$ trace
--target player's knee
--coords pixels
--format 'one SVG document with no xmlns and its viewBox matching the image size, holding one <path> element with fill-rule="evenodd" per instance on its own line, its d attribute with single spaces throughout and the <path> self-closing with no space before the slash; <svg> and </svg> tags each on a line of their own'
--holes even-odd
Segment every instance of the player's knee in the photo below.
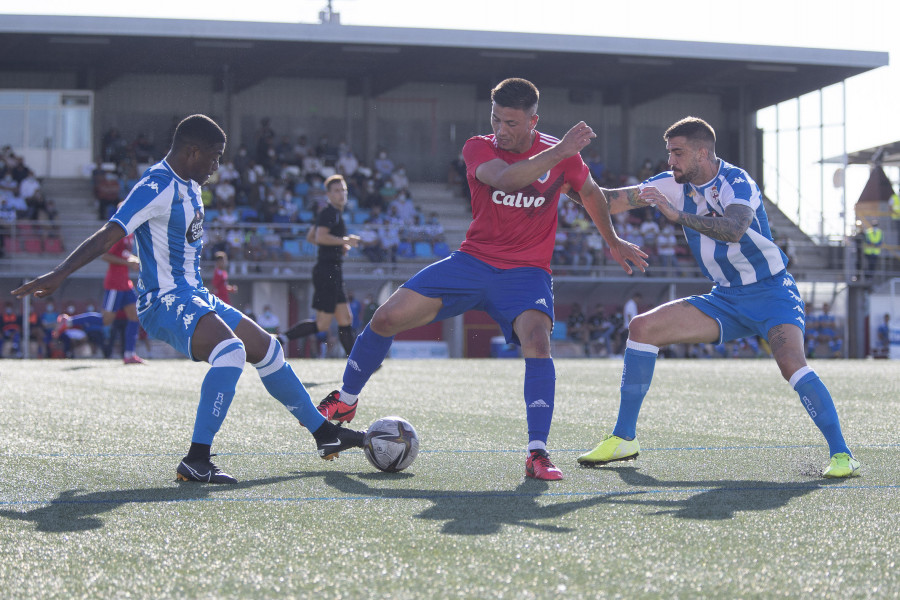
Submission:
<svg viewBox="0 0 900 600">
<path fill-rule="evenodd" d="M 218 367 L 233 367 L 242 369 L 247 358 L 245 346 L 239 338 L 231 338 L 219 343 L 210 354 L 208 361 L 211 366 Z"/>
<path fill-rule="evenodd" d="M 369 325 L 370 329 L 381 336 L 388 337 L 392 336 L 402 331 L 400 323 L 403 316 L 398 312 L 382 305 L 374 314 Z"/>
<path fill-rule="evenodd" d="M 642 315 L 637 315 L 632 318 L 628 327 L 628 338 L 633 341 L 639 343 L 653 343 L 652 336 L 652 320 Z"/>
</svg>

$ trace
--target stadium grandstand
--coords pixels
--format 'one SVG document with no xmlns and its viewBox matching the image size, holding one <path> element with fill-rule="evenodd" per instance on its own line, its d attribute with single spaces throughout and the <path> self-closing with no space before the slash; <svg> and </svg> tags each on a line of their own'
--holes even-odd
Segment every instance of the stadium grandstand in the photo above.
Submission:
<svg viewBox="0 0 900 600">
<path fill-rule="evenodd" d="M 809 307 L 838 306 L 843 344 L 831 354 L 857 358 L 870 354 L 870 337 L 881 319 L 870 316 L 871 300 L 881 307 L 900 271 L 897 224 L 890 219 L 891 184 L 877 186 L 887 152 L 861 153 L 850 162 L 872 165 L 873 184 L 867 188 L 865 216 L 883 215 L 888 238 L 871 273 L 862 235 L 832 241 L 803 230 L 780 209 L 763 176 L 764 155 L 756 112 L 887 64 L 887 53 L 842 50 L 597 37 L 351 26 L 155 19 L 0 15 L 5 51 L 0 56 L 0 144 L 8 171 L 19 161 L 39 183 L 41 203 L 10 193 L 21 205 L 0 212 L 0 301 L 22 280 L 47 271 L 104 221 L 147 165 L 165 155 L 176 121 L 191 113 L 206 113 L 221 123 L 230 137 L 221 170 L 205 191 L 208 274 L 215 250 L 229 253 L 231 282 L 239 284 L 234 305 L 255 313 L 268 304 L 285 325 L 309 315 L 315 247 L 304 239 L 323 196 L 320 185 L 329 174 L 344 172 L 351 187 L 347 221 L 364 242 L 346 261 L 345 280 L 357 298 L 382 299 L 418 269 L 458 248 L 471 217 L 458 155 L 467 137 L 488 130 L 488 90 L 503 77 L 528 77 L 541 87 L 542 130 L 560 135 L 577 121 L 586 120 L 600 135 L 583 154 L 597 180 L 607 187 L 640 181 L 645 170 L 666 161 L 661 134 L 670 123 L 688 114 L 701 115 L 720 132 L 719 156 L 749 170 L 764 189 L 769 220 L 792 260 L 791 268 Z M 565 323 L 576 301 L 586 310 L 601 306 L 612 316 L 638 291 L 646 308 L 710 287 L 686 253 L 680 231 L 671 262 L 654 263 L 660 219 L 651 213 L 619 219 L 620 236 L 628 229 L 651 247 L 651 270 L 645 275 L 627 277 L 583 226 L 577 207 L 561 201 L 561 224 L 554 269 L 558 323 Z M 450 356 L 488 356 L 497 352 L 491 341 L 499 330 L 489 319 L 471 314 L 405 334 L 401 341 L 445 340 Z M 82 310 L 100 300 L 105 263 L 97 261 L 78 272 L 55 296 L 56 304 Z M 588 356 L 592 350 L 558 333 L 557 355 Z M 44 303 L 36 300 L 29 309 L 39 313 Z M 293 346 L 294 357 L 309 350 Z"/>
</svg>

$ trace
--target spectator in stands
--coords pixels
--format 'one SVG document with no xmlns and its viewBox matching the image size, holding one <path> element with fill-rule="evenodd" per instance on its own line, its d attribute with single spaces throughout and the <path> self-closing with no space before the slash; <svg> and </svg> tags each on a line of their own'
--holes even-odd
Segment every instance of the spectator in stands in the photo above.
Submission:
<svg viewBox="0 0 900 600">
<path fill-rule="evenodd" d="M 393 161 L 388 156 L 387 151 L 383 149 L 379 151 L 378 156 L 374 162 L 375 175 L 376 179 L 384 181 L 390 180 L 395 168 Z"/>
<path fill-rule="evenodd" d="M 371 294 L 367 294 L 364 301 L 363 313 L 361 320 L 363 326 L 367 325 L 370 321 L 376 310 L 378 309 L 379 305 Z"/>
<path fill-rule="evenodd" d="M 359 168 L 360 164 L 357 158 L 349 146 L 345 146 L 340 149 L 338 159 L 335 166 L 338 173 L 342 174 L 348 179 L 354 176 Z"/>
<path fill-rule="evenodd" d="M 864 245 L 863 249 L 866 260 L 866 272 L 868 277 L 873 277 L 877 269 L 882 247 L 884 240 L 884 235 L 883 231 L 879 226 L 878 219 L 870 219 L 868 227 L 864 231 Z"/>
<path fill-rule="evenodd" d="M 22 327 L 23 323 L 21 314 L 17 313 L 12 302 L 6 301 L 2 318 L 2 328 L 0 328 L 0 335 L 2 335 L 2 339 L 0 339 L 0 357 L 22 357 L 22 352 L 21 344 L 22 342 Z"/>
<path fill-rule="evenodd" d="M 231 180 L 221 180 L 215 185 L 214 190 L 215 202 L 214 206 L 220 209 L 226 207 L 234 206 L 236 194 L 236 190 Z"/>
<path fill-rule="evenodd" d="M 6 240 L 8 236 L 12 240 L 13 231 L 17 218 L 16 212 L 9 204 L 7 198 L 0 196 L 0 258 L 4 257 L 7 246 Z"/>
<path fill-rule="evenodd" d="M 90 345 L 90 356 L 96 355 L 103 350 L 105 343 L 105 338 L 103 320 L 101 313 L 89 310 L 83 313 L 73 315 L 66 313 L 60 314 L 57 320 L 57 325 L 53 332 L 51 338 L 62 345 L 65 358 L 74 358 L 76 349 L 85 345 Z"/>
<path fill-rule="evenodd" d="M 12 176 L 11 172 L 7 172 L 0 181 L 0 198 L 5 199 L 9 208 L 15 211 L 16 217 L 24 219 L 27 215 L 27 206 L 22 198 L 18 194 L 18 185 Z"/>
<path fill-rule="evenodd" d="M 361 207 L 373 211 L 378 208 L 379 212 L 384 210 L 386 204 L 373 179 L 368 179 L 365 183 L 365 187 L 362 194 Z"/>
<path fill-rule="evenodd" d="M 590 356 L 598 355 L 603 356 L 610 356 L 613 354 L 612 343 L 612 337 L 615 332 L 615 326 L 611 319 L 606 316 L 604 306 L 598 303 L 595 308 L 594 312 L 588 316 L 586 323 L 588 334 L 589 343 L 587 346 L 587 355 Z M 599 354 L 599 349 L 603 349 L 603 353 Z"/>
<path fill-rule="evenodd" d="M 280 333 L 280 319 L 272 310 L 270 304 L 264 305 L 263 310 L 257 318 L 257 324 L 269 333 L 278 336 Z"/>
<path fill-rule="evenodd" d="M 425 225 L 425 232 L 428 240 L 432 243 L 444 242 L 444 229 L 439 220 L 438 213 L 434 211 L 430 213 Z"/>
<path fill-rule="evenodd" d="M 625 304 L 623 308 L 623 320 L 625 329 L 628 329 L 633 318 L 640 314 L 640 303 L 642 299 L 642 294 L 639 292 L 634 292 L 629 300 Z"/>
<path fill-rule="evenodd" d="M 657 246 L 657 254 L 659 258 L 659 264 L 665 270 L 663 275 L 670 275 L 674 274 L 673 270 L 676 265 L 676 252 L 677 240 L 674 227 L 671 223 L 665 223 L 656 240 Z"/>
<path fill-rule="evenodd" d="M 410 183 L 404 164 L 400 164 L 391 175 L 391 180 L 394 187 L 402 192 L 408 190 Z"/>
<path fill-rule="evenodd" d="M 125 316 L 122 359 L 125 364 L 144 364 L 144 360 L 134 352 L 140 327 L 136 307 L 137 297 L 131 277 L 131 271 L 138 271 L 141 263 L 133 252 L 133 234 L 129 234 L 119 240 L 105 253 L 101 257 L 108 265 L 103 285 L 104 295 L 101 309 L 103 324 L 107 332 L 107 348 L 103 354 L 110 355 L 112 348 L 112 340 L 109 331 L 120 312 Z"/>
<path fill-rule="evenodd" d="M 104 134 L 101 143 L 102 161 L 116 164 L 127 156 L 128 148 L 128 144 L 117 128 L 113 127 Z"/>
<path fill-rule="evenodd" d="M 579 303 L 573 303 L 566 322 L 566 334 L 568 339 L 582 345 L 586 345 L 588 338 L 588 332 L 586 318 Z"/>
<path fill-rule="evenodd" d="M 121 200 L 121 185 L 118 176 L 112 167 L 101 167 L 95 172 L 93 184 L 95 197 L 98 203 L 98 218 L 104 221 L 108 219 L 111 214 L 113 209 L 118 205 Z"/>
<path fill-rule="evenodd" d="M 157 152 L 155 147 L 148 137 L 144 132 L 140 132 L 131 145 L 131 153 L 136 163 L 141 164 L 151 163 L 155 161 L 157 157 Z"/>
<path fill-rule="evenodd" d="M 417 213 L 417 209 L 409 193 L 406 189 L 399 188 L 399 191 L 390 206 L 390 214 L 393 216 L 396 212 L 396 215 L 404 225 L 409 225 L 413 223 Z"/>
</svg>

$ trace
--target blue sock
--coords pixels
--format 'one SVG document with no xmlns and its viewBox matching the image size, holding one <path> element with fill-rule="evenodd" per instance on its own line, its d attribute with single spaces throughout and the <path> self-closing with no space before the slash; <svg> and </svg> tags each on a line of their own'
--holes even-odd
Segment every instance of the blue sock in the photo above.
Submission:
<svg viewBox="0 0 900 600">
<path fill-rule="evenodd" d="M 134 354 L 139 328 L 139 323 L 136 321 L 127 321 L 125 330 L 124 347 L 123 348 L 125 355 L 129 356 Z"/>
<path fill-rule="evenodd" d="M 269 393 L 280 402 L 297 418 L 299 422 L 311 432 L 319 428 L 325 420 L 323 416 L 316 409 L 307 390 L 284 358 L 282 346 L 276 339 L 272 338 L 266 357 L 258 363 L 252 364 L 258 371 L 262 382 Z"/>
<path fill-rule="evenodd" d="M 790 383 L 798 394 L 805 409 L 824 436 L 829 447 L 830 456 L 843 452 L 851 454 L 845 442 L 836 409 L 831 396 L 824 384 L 818 376 L 810 367 L 806 366 L 797 371 L 791 378 Z"/>
<path fill-rule="evenodd" d="M 634 439 L 636 435 L 636 425 L 642 402 L 650 386 L 652 379 L 659 348 L 653 345 L 634 342 L 629 339 L 626 345 L 622 378 L 620 386 L 620 404 L 617 422 L 612 434 L 625 439 Z"/>
<path fill-rule="evenodd" d="M 349 356 L 343 377 L 343 390 L 354 395 L 358 395 L 374 371 L 381 365 L 387 355 L 394 337 L 384 337 L 372 331 L 368 324 L 358 337 Z"/>
<path fill-rule="evenodd" d="M 525 358 L 524 394 L 529 440 L 528 450 L 543 449 L 546 444 L 551 426 L 555 395 L 555 370 L 553 358 Z"/>
<path fill-rule="evenodd" d="M 232 338 L 219 343 L 209 356 L 210 369 L 203 380 L 192 439 L 193 443 L 211 445 L 214 437 L 220 428 L 235 394 L 236 384 L 242 373 L 246 355 L 243 343 L 238 338 Z"/>
</svg>

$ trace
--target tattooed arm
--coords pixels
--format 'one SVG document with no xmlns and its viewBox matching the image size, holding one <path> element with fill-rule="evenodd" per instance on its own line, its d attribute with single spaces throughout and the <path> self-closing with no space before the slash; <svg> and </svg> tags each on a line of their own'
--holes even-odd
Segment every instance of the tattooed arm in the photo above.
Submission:
<svg viewBox="0 0 900 600">
<path fill-rule="evenodd" d="M 641 200 L 656 207 L 666 218 L 673 222 L 692 229 L 710 238 L 727 242 L 739 242 L 747 230 L 753 219 L 753 212 L 750 207 L 738 204 L 732 204 L 726 207 L 724 217 L 700 216 L 679 211 L 671 203 L 657 188 L 648 186 L 640 192 Z"/>
</svg>

